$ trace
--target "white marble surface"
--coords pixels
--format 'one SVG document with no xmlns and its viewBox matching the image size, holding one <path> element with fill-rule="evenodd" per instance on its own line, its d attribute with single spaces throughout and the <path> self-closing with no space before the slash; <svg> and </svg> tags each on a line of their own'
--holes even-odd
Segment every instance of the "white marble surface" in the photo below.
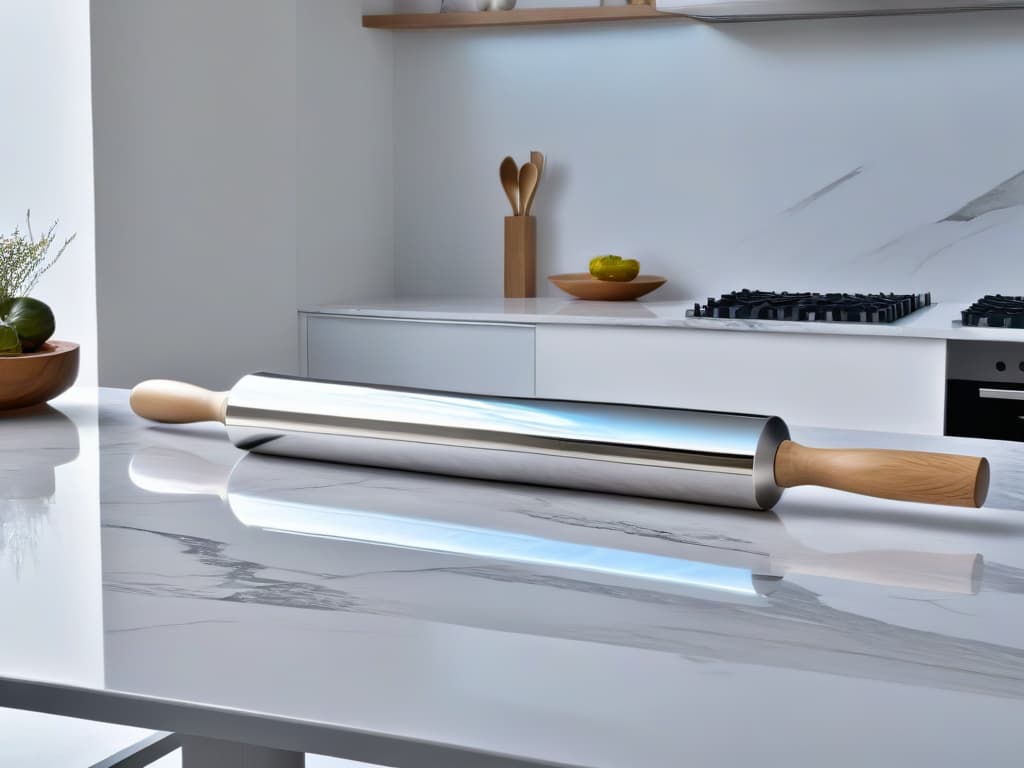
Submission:
<svg viewBox="0 0 1024 768">
<path fill-rule="evenodd" d="M 78 460 L 99 462 L 103 611 L 85 631 L 102 634 L 103 677 L 77 676 L 63 667 L 31 668 L 9 655 L 0 656 L 0 705 L 232 738 L 386 764 L 466 766 L 566 765 L 605 768 L 700 766 L 884 765 L 1017 766 L 1024 691 L 1024 445 L 986 441 L 795 429 L 793 437 L 815 446 L 874 445 L 986 453 L 993 464 L 993 492 L 985 509 L 963 510 L 872 500 L 816 489 L 790 490 L 773 513 L 757 514 L 647 500 L 250 456 L 232 447 L 218 425 L 154 426 L 128 412 L 123 391 L 101 391 L 98 450 L 83 443 Z M 563 554 L 582 546 L 626 554 L 633 567 L 618 574 L 593 572 L 585 562 L 509 561 L 486 547 L 467 555 L 389 546 L 381 540 L 337 538 L 352 514 L 371 520 L 489 529 L 494 537 L 524 537 Z M 33 541 L 72 530 L 75 510 L 98 500 L 89 486 L 66 485 L 59 475 L 56 489 L 39 498 L 36 524 L 0 550 L 0 559 L 22 565 L 3 571 L 4 633 L 16 638 L 54 606 L 15 599 L 39 573 L 56 583 L 80 577 L 64 558 Z M 0 420 L 0 457 L 11 472 L 45 474 L 45 458 L 70 439 L 32 416 Z M 644 573 L 645 559 L 687 561 L 695 578 Z"/>
<path fill-rule="evenodd" d="M 346 303 L 302 306 L 299 311 L 313 314 L 381 318 L 535 324 L 578 324 L 604 326 L 633 326 L 708 330 L 899 337 L 1001 341 L 1024 341 L 1024 329 L 962 327 L 959 313 L 975 300 L 938 302 L 890 324 L 804 322 L 705 318 L 688 318 L 685 313 L 697 303 L 705 304 L 707 298 L 676 301 L 601 302 L 548 297 L 531 299 L 473 298 L 394 298 Z"/>
</svg>

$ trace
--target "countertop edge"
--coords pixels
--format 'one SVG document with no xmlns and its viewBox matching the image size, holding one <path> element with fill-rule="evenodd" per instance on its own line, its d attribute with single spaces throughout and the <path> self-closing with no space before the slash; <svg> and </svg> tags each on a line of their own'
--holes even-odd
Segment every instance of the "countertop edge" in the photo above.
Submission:
<svg viewBox="0 0 1024 768">
<path fill-rule="evenodd" d="M 461 746 L 456 746 L 329 723 L 293 719 L 261 712 L 177 700 L 173 701 L 129 692 L 93 689 L 77 685 L 0 676 L 0 705 L 36 712 L 167 731 L 197 736 L 229 740 L 252 745 L 301 752 L 310 752 L 380 765 L 403 764 L 412 760 L 430 765 L 444 765 L 453 768 L 578 768 L 569 764 L 523 758 Z M 339 750 L 339 736 L 343 736 L 345 750 Z"/>
<path fill-rule="evenodd" d="M 831 336 L 842 335 L 945 340 L 1024 341 L 1024 333 L 1019 329 L 976 327 L 962 327 L 957 319 L 964 302 L 939 302 L 894 324 L 877 325 L 854 323 L 817 323 L 763 320 L 723 320 L 711 318 L 687 318 L 686 313 L 696 302 L 692 300 L 657 302 L 594 302 L 543 298 L 512 300 L 491 299 L 423 300 L 387 300 L 333 304 L 309 304 L 298 307 L 299 314 L 327 317 L 531 325 L 584 325 L 622 328 L 639 327 L 677 330 L 740 331 Z"/>
</svg>

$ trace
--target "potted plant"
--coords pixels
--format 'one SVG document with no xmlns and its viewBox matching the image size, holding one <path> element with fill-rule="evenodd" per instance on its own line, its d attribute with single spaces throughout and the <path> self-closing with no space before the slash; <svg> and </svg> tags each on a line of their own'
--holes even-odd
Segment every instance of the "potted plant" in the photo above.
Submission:
<svg viewBox="0 0 1024 768">
<path fill-rule="evenodd" d="M 78 344 L 50 340 L 55 328 L 55 319 L 52 311 L 46 304 L 30 295 L 41 277 L 57 262 L 74 239 L 74 234 L 67 238 L 54 254 L 50 251 L 56 240 L 56 221 L 37 239 L 33 232 L 30 215 L 27 211 L 25 233 L 16 227 L 11 234 L 0 236 L 0 409 L 20 408 L 44 402 L 56 396 L 71 386 L 77 376 L 79 353 Z"/>
</svg>

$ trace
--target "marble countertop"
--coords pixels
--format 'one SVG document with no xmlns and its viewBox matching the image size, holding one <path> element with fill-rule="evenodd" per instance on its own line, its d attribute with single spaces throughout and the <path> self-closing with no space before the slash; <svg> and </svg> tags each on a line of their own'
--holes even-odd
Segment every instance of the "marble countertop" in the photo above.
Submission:
<svg viewBox="0 0 1024 768">
<path fill-rule="evenodd" d="M 73 391 L 45 411 L 0 415 L 0 591 L 4 613 L 0 644 L 0 705 L 325 753 L 389 765 L 641 767 L 830 765 L 1010 766 L 1019 764 L 1024 697 L 1024 445 L 1003 442 L 794 428 L 794 438 L 813 445 L 902 447 L 986 454 L 994 467 L 989 506 L 967 510 L 873 500 L 819 489 L 791 489 L 771 514 L 245 455 L 229 443 L 220 425 L 161 426 L 144 423 L 127 409 L 125 391 Z M 461 553 L 389 545 L 394 527 L 456 537 Z M 594 569 L 594 557 L 621 569 Z"/>
<path fill-rule="evenodd" d="M 332 304 L 304 305 L 298 311 L 312 314 L 405 319 L 536 324 L 573 324 L 676 328 L 709 330 L 841 335 L 1004 341 L 1024 341 L 1024 331 L 1018 329 L 962 327 L 959 314 L 973 300 L 938 302 L 892 324 L 824 323 L 754 320 L 729 320 L 710 318 L 687 318 L 686 312 L 707 298 L 678 301 L 658 301 L 604 302 L 557 298 L 516 299 L 487 298 L 407 298 Z"/>
</svg>

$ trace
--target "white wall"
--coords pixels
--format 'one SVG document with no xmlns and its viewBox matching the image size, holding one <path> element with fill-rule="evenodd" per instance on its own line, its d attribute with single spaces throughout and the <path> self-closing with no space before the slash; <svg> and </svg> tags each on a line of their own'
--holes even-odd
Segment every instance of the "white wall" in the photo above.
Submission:
<svg viewBox="0 0 1024 768">
<path fill-rule="evenodd" d="M 393 48 L 391 35 L 370 35 L 361 26 L 362 7 L 357 2 L 333 0 L 297 0 L 297 87 L 298 109 L 297 136 L 297 259 L 299 304 L 388 296 L 394 292 L 394 187 L 392 113 L 393 91 Z M 389 4 L 364 0 L 368 12 L 386 12 Z"/>
<path fill-rule="evenodd" d="M 295 363 L 296 316 L 295 222 L 296 46 L 294 4 L 272 0 L 95 0 L 92 5 L 97 237 L 97 280 L 101 384 L 127 387 L 146 377 L 180 378 L 207 386 L 227 387 L 245 370 L 293 371 Z"/>
<path fill-rule="evenodd" d="M 360 4 L 330 0 L 93 0 L 93 15 L 100 354 L 100 383 L 127 387 L 148 376 L 178 378 L 213 387 L 228 387 L 246 371 L 296 371 L 298 304 L 393 294 L 394 287 L 392 124 L 393 53 L 390 37 L 363 34 Z M 370 2 L 370 9 L 387 9 L 389 2 Z"/>
<path fill-rule="evenodd" d="M 30 207 L 37 237 L 54 219 L 60 219 L 56 247 L 72 232 L 78 235 L 59 263 L 43 278 L 32 294 L 51 305 L 58 322 L 55 337 L 81 343 L 80 384 L 95 385 L 97 360 L 94 273 L 94 232 L 91 111 L 89 66 L 90 52 L 88 0 L 3 0 L 0 4 L 0 28 L 3 32 L 3 43 L 0 47 L 0 102 L 3 106 L 0 122 L 0 232 L 9 233 L 18 224 L 24 229 L 24 214 Z"/>
<path fill-rule="evenodd" d="M 547 152 L 550 164 L 535 203 L 539 232 L 538 276 L 583 269 L 591 256 L 609 251 L 640 258 L 646 272 L 666 274 L 671 282 L 651 299 L 705 296 L 738 288 L 846 290 L 932 290 L 939 299 L 973 298 L 985 291 L 1018 291 L 1023 283 L 1024 175 L 958 219 L 967 218 L 998 204 L 1012 206 L 965 221 L 942 220 L 1024 170 L 1024 101 L 1020 97 L 1024 57 L 1024 11 L 986 14 L 709 26 L 691 24 L 611 25 L 480 31 L 395 33 L 396 219 L 397 286 L 400 295 L 501 295 L 502 218 L 508 211 L 496 168 L 506 153 L 524 162 L 532 148 Z M 558 294 L 542 279 L 541 296 Z"/>
</svg>

